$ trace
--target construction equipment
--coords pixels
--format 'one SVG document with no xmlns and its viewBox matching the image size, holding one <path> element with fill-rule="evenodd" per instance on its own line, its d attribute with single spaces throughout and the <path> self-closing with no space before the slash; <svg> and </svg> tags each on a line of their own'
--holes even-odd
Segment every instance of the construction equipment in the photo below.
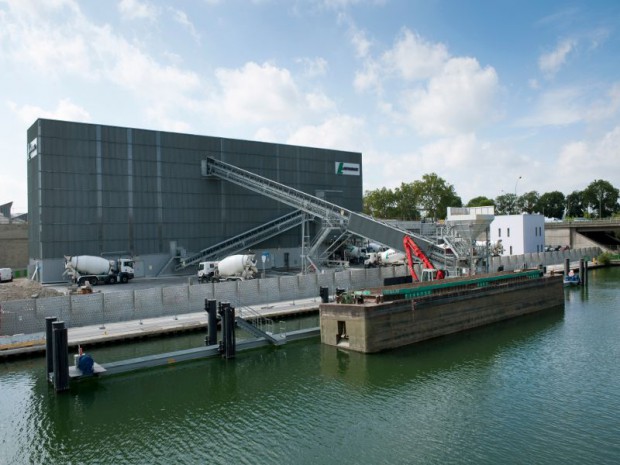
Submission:
<svg viewBox="0 0 620 465">
<path fill-rule="evenodd" d="M 87 281 L 93 286 L 101 282 L 106 284 L 125 283 L 134 278 L 134 259 L 128 258 L 108 259 L 103 257 L 83 255 L 81 256 L 65 256 L 65 272 L 62 274 L 70 276 L 71 281 L 81 286 Z"/>
<path fill-rule="evenodd" d="M 403 245 L 406 253 L 408 266 L 411 277 L 415 282 L 420 280 L 417 275 L 414 268 L 414 257 L 423 263 L 425 270 L 435 270 L 434 266 L 427 256 L 423 252 L 414 241 L 412 237 L 406 234 L 403 238 Z M 433 277 L 436 279 L 442 279 L 446 276 L 442 270 L 437 270 Z"/>
</svg>

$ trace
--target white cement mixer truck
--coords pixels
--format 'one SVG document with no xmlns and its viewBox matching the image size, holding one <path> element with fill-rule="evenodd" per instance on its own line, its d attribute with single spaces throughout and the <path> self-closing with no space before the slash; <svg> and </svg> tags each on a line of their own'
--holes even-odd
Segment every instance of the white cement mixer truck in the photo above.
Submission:
<svg viewBox="0 0 620 465">
<path fill-rule="evenodd" d="M 200 262 L 197 275 L 200 282 L 214 282 L 238 280 L 244 280 L 253 279 L 254 275 L 257 271 L 255 255 L 231 255 L 219 261 Z"/>
<path fill-rule="evenodd" d="M 99 283 L 112 284 L 119 282 L 125 283 L 134 278 L 134 260 L 128 258 L 108 259 L 103 257 L 83 255 L 81 256 L 65 256 L 65 270 L 64 274 L 69 276 L 72 282 L 81 286 L 88 282 L 93 286 Z"/>
</svg>

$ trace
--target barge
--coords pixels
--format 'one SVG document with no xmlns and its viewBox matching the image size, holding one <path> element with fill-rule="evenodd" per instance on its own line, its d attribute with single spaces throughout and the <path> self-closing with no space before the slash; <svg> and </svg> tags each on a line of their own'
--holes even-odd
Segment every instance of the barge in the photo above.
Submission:
<svg viewBox="0 0 620 465">
<path fill-rule="evenodd" d="M 500 321 L 550 309 L 564 308 L 563 280 L 561 276 L 546 276 L 540 269 L 513 273 L 503 272 L 476 277 L 468 277 L 380 288 L 340 295 L 335 302 L 321 303 L 320 308 L 321 343 L 364 353 L 373 353 L 401 347 L 433 338 L 460 332 Z"/>
</svg>

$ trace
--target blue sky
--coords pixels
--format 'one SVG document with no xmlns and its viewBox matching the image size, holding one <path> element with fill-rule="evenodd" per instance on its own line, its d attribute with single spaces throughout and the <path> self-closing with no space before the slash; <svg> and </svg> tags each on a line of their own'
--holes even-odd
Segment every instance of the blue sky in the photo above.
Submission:
<svg viewBox="0 0 620 465">
<path fill-rule="evenodd" d="M 478 194 L 493 198 L 505 192 L 512 193 L 583 190 L 594 179 L 605 179 L 620 188 L 620 1 L 302 0 L 198 0 L 175 3 L 152 0 L 88 1 L 62 0 L 0 0 L 0 204 L 14 201 L 13 212 L 27 211 L 26 130 L 38 117 L 358 151 L 363 153 L 364 189 L 393 188 L 434 172 L 452 184 L 465 203 Z"/>
</svg>

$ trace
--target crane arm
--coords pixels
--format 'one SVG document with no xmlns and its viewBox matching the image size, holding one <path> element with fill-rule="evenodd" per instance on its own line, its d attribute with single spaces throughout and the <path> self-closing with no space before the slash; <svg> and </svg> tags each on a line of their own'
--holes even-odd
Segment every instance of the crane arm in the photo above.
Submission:
<svg viewBox="0 0 620 465">
<path fill-rule="evenodd" d="M 403 238 L 403 243 L 407 258 L 408 265 L 410 273 L 414 281 L 420 281 L 416 274 L 413 265 L 414 260 L 413 259 L 414 255 L 423 263 L 426 268 L 431 269 L 435 269 L 433 264 L 414 241 L 411 236 L 405 235 Z M 438 279 L 443 279 L 443 273 L 440 269 L 437 274 Z"/>
</svg>

